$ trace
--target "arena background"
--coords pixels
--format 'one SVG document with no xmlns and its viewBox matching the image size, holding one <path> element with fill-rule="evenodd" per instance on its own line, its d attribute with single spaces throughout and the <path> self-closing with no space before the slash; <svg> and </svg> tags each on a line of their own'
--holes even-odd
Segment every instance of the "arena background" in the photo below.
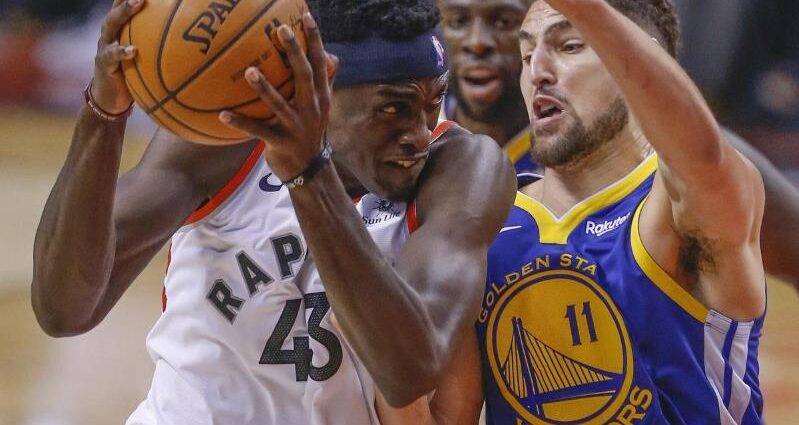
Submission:
<svg viewBox="0 0 799 425">
<path fill-rule="evenodd" d="M 145 396 L 153 370 L 144 345 L 146 334 L 160 313 L 165 254 L 160 253 L 101 325 L 84 336 L 64 339 L 48 338 L 38 327 L 29 304 L 33 238 L 43 205 L 65 157 L 76 112 L 82 101 L 81 92 L 91 75 L 97 30 L 110 1 L 0 0 L 0 205 L 0 402 L 0 425 L 83 425 L 124 423 L 125 418 Z M 799 24 L 799 2 L 792 0 L 678 0 L 684 26 L 684 45 L 681 61 L 702 88 L 722 121 L 743 134 L 780 167 L 795 183 L 799 182 Z M 799 298 L 795 289 L 773 279 L 769 283 L 769 311 L 761 346 L 761 382 L 765 396 L 767 421 L 773 425 L 795 424 L 799 415 L 799 319 Z M 154 128 L 138 111 L 129 125 L 122 168 L 128 169 L 139 159 Z M 798 234 L 799 229 L 784 229 Z"/>
</svg>

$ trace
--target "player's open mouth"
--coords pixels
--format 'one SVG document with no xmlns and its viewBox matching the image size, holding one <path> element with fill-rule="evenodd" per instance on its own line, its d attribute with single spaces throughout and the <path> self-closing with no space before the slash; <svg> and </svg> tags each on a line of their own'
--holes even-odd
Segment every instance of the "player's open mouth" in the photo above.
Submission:
<svg viewBox="0 0 799 425">
<path fill-rule="evenodd" d="M 560 119 L 564 115 L 565 110 L 561 103 L 555 99 L 547 96 L 536 96 L 533 103 L 534 119 L 535 117 L 534 124 L 537 126 L 542 126 L 553 123 Z"/>
<path fill-rule="evenodd" d="M 485 102 L 492 102 L 496 100 L 501 93 L 502 87 L 502 81 L 498 69 L 494 67 L 484 66 L 471 66 L 463 69 L 460 75 L 460 88 L 465 97 L 478 101 Z"/>
</svg>

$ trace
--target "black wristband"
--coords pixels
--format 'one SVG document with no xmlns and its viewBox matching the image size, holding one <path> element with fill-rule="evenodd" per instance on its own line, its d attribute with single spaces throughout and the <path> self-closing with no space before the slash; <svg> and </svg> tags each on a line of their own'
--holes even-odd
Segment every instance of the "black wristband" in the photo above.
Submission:
<svg viewBox="0 0 799 425">
<path fill-rule="evenodd" d="M 329 162 L 332 154 L 332 150 L 329 143 L 326 142 L 321 152 L 313 159 L 311 161 L 306 169 L 297 176 L 284 183 L 284 184 L 288 189 L 292 189 L 302 186 L 309 181 L 322 169 L 325 164 Z"/>
</svg>

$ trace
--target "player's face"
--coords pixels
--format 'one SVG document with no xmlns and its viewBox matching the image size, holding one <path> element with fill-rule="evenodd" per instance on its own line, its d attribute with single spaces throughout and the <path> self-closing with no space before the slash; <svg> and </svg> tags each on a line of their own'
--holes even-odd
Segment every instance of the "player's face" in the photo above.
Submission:
<svg viewBox="0 0 799 425">
<path fill-rule="evenodd" d="M 452 76 L 451 88 L 456 97 L 460 108 L 468 117 L 484 122 L 492 121 L 508 107 L 521 106 L 518 78 L 521 71 L 521 66 L 518 56 L 518 32 L 527 11 L 529 0 L 438 0 L 442 14 L 443 34 L 445 38 L 450 56 Z"/>
<path fill-rule="evenodd" d="M 534 160 L 546 167 L 558 167 L 574 164 L 596 151 L 599 146 L 612 139 L 624 129 L 628 122 L 628 112 L 618 87 L 607 70 L 593 50 L 588 47 L 577 30 L 560 14 L 543 1 L 535 1 L 522 25 L 520 46 L 523 66 L 521 81 L 522 91 L 529 114 L 535 142 L 532 148 Z"/>
<path fill-rule="evenodd" d="M 419 176 L 428 159 L 430 145 L 447 84 L 447 76 L 389 84 L 370 84 L 334 90 L 328 135 L 331 141 L 337 166 L 342 174 L 354 177 L 368 191 L 390 200 L 406 200 L 413 196 Z"/>
</svg>

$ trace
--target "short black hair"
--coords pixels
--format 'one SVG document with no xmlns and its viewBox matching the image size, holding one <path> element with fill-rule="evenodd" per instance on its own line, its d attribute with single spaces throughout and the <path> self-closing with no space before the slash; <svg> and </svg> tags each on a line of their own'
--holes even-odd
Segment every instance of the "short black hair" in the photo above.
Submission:
<svg viewBox="0 0 799 425">
<path fill-rule="evenodd" d="M 609 4 L 633 21 L 658 40 L 671 56 L 677 58 L 680 42 L 680 21 L 673 0 L 608 0 Z"/>
<path fill-rule="evenodd" d="M 440 20 L 440 13 L 435 0 L 306 0 L 312 14 L 318 23 L 324 42 L 336 42 L 355 41 L 374 36 L 390 40 L 403 40 L 410 39 L 429 31 L 437 26 Z"/>
<path fill-rule="evenodd" d="M 673 0 L 606 0 L 609 4 L 651 35 L 665 48 L 672 57 L 677 57 L 680 43 L 680 21 Z M 539 0 L 531 0 L 534 2 Z"/>
</svg>

